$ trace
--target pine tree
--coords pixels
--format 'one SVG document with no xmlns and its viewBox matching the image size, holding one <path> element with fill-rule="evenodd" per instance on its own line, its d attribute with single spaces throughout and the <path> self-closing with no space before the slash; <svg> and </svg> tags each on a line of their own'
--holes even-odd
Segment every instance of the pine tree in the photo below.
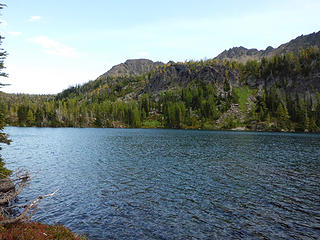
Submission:
<svg viewBox="0 0 320 240">
<path fill-rule="evenodd" d="M 0 143 L 4 143 L 9 144 L 10 142 L 7 135 L 3 132 L 3 128 L 5 124 L 5 120 L 4 111 L 3 107 L 1 107 L 0 112 Z M 3 77 L 7 77 L 7 75 L 4 71 L 3 73 L 4 65 L 4 60 L 7 55 L 6 51 L 4 51 L 1 47 L 0 50 L 0 76 Z M 2 161 L 1 154 L 0 156 L 0 174 L 1 172 L 0 178 L 2 178 L 7 175 L 10 175 L 11 173 L 12 172 L 4 167 L 4 162 Z M 0 10 L 3 9 L 3 8 L 5 5 L 0 3 Z M 0 37 L 0 44 L 1 46 L 2 42 L 3 37 L 1 35 Z M 4 86 L 6 85 L 0 82 L 0 89 L 3 85 Z M 1 150 L 1 146 L 0 148 Z"/>
<path fill-rule="evenodd" d="M 35 121 L 33 111 L 30 109 L 29 109 L 26 116 L 26 122 L 28 126 L 32 126 L 34 123 L 34 119 Z"/>
<path fill-rule="evenodd" d="M 288 129 L 290 128 L 289 124 L 289 116 L 287 108 L 280 102 L 278 105 L 277 111 L 276 111 L 278 127 L 280 129 Z"/>
</svg>

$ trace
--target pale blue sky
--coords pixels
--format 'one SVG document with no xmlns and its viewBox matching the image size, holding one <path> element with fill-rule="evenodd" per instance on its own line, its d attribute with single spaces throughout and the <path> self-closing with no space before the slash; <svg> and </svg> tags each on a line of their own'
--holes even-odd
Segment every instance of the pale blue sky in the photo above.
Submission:
<svg viewBox="0 0 320 240">
<path fill-rule="evenodd" d="M 72 85 L 84 83 L 97 77 L 116 64 L 123 62 L 127 59 L 140 58 L 146 58 L 156 61 L 183 61 L 192 59 L 197 60 L 214 57 L 224 50 L 236 46 L 263 49 L 270 45 L 276 47 L 302 34 L 307 34 L 320 31 L 320 0 L 286 0 L 254 1 L 244 0 L 240 1 L 232 0 L 219 1 L 211 0 L 175 0 L 150 1 L 144 0 L 124 0 L 120 1 L 112 0 L 66 0 L 62 1 L 44 0 L 2 0 L 9 6 L 2 10 L 2 23 L 0 27 L 1 35 L 6 37 L 2 45 L 10 54 L 5 62 L 10 76 L 6 81 L 12 85 L 1 89 L 6 92 L 23 93 L 57 93 Z"/>
</svg>

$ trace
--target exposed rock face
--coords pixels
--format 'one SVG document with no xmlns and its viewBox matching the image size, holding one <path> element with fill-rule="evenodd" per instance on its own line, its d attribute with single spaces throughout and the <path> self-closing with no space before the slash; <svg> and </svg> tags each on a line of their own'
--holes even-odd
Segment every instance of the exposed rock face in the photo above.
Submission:
<svg viewBox="0 0 320 240">
<path fill-rule="evenodd" d="M 153 70 L 158 66 L 163 65 L 163 63 L 161 62 L 154 62 L 150 60 L 146 59 L 130 59 L 132 60 L 127 60 L 126 62 L 113 66 L 109 71 L 102 75 L 109 76 L 123 76 L 136 75 L 140 75 L 144 73 L 149 72 Z"/>
<path fill-rule="evenodd" d="M 227 64 L 221 63 L 217 61 L 198 62 L 176 63 L 171 61 L 166 64 L 145 59 L 132 59 L 112 67 L 109 71 L 100 76 L 103 81 L 106 77 L 133 76 L 146 74 L 146 85 L 135 92 L 128 94 L 123 98 L 129 100 L 135 98 L 144 93 L 158 94 L 162 91 L 183 87 L 194 81 L 210 82 L 214 83 L 220 94 L 224 95 L 224 88 L 225 84 L 235 87 L 242 85 L 247 85 L 252 88 L 259 90 L 269 90 L 274 86 L 283 86 L 283 90 L 277 90 L 277 95 L 282 96 L 287 95 L 294 99 L 300 98 L 307 102 L 317 103 L 317 94 L 320 88 L 320 81 L 319 68 L 315 66 L 308 76 L 301 75 L 303 74 L 281 76 L 278 74 L 270 73 L 269 75 L 257 78 L 257 76 L 250 75 L 245 78 L 242 78 L 240 69 L 232 68 Z M 235 47 L 221 53 L 215 59 L 227 59 L 233 61 L 235 60 L 245 62 L 250 59 L 260 60 L 263 57 L 269 57 L 290 52 L 296 53 L 302 48 L 317 46 L 320 48 L 320 31 L 304 36 L 300 36 L 295 39 L 276 48 L 269 46 L 265 50 L 249 49 L 242 47 Z M 316 65 L 312 63 L 310 66 Z"/>
<path fill-rule="evenodd" d="M 238 86 L 240 76 L 240 72 L 236 70 L 232 70 L 222 64 L 207 65 L 201 66 L 195 66 L 189 65 L 170 62 L 170 64 L 167 64 L 165 68 L 162 68 L 154 73 L 149 80 L 149 82 L 142 92 L 157 92 L 168 89 L 175 86 L 186 86 L 189 82 L 200 80 L 206 82 L 211 82 L 215 83 L 218 88 L 223 88 L 224 81 L 228 81 L 232 86 Z M 225 76 L 227 71 L 228 76 L 229 77 Z"/>
<path fill-rule="evenodd" d="M 236 60 L 244 63 L 249 60 L 258 60 L 262 54 L 263 52 L 262 50 L 260 51 L 256 49 L 248 49 L 241 46 L 239 47 L 234 47 L 224 51 L 216 57 L 216 59 L 223 60 Z"/>
<path fill-rule="evenodd" d="M 210 82 L 214 84 L 219 92 L 222 96 L 225 92 L 224 88 L 226 83 L 232 87 L 237 87 L 240 85 L 246 85 L 261 92 L 260 90 L 269 90 L 273 87 L 277 87 L 277 94 L 280 99 L 285 96 L 289 96 L 293 99 L 301 98 L 314 108 L 315 108 L 318 101 L 317 96 L 320 90 L 320 69 L 315 67 L 314 67 L 307 77 L 302 74 L 294 75 L 291 74 L 283 76 L 278 74 L 271 73 L 267 76 L 259 78 L 251 75 L 244 79 L 240 80 L 241 76 L 241 70 L 234 68 L 230 68 L 225 64 L 214 62 L 210 64 L 183 64 L 170 62 L 170 63 L 160 68 L 150 75 L 148 83 L 141 91 L 137 93 L 137 96 L 143 93 L 156 94 L 164 90 L 172 89 L 186 86 L 193 81 Z M 272 51 L 270 47 L 268 51 Z M 311 63 L 311 65 L 315 65 L 315 63 Z"/>
<path fill-rule="evenodd" d="M 295 54 L 302 48 L 306 48 L 312 46 L 318 46 L 320 49 L 320 30 L 319 32 L 306 35 L 302 35 L 291 41 L 287 43 L 281 45 L 277 48 L 273 48 L 270 46 L 265 49 L 266 50 L 249 49 L 242 47 L 234 47 L 224 51 L 216 57 L 216 59 L 225 60 L 234 60 L 239 61 L 244 63 L 248 60 L 258 60 L 264 57 L 270 57 L 279 54 L 285 54 L 291 52 Z"/>
<path fill-rule="evenodd" d="M 319 32 L 306 35 L 302 35 L 293 40 L 292 40 L 289 42 L 281 45 L 272 52 L 272 55 L 279 54 L 284 54 L 290 52 L 296 53 L 302 48 L 306 48 L 312 46 L 318 46 L 320 49 L 320 30 Z"/>
</svg>

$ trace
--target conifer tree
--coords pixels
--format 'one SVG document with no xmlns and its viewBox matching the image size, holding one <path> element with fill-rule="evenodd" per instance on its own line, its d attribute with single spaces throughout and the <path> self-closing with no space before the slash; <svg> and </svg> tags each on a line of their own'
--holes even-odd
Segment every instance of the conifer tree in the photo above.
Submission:
<svg viewBox="0 0 320 240">
<path fill-rule="evenodd" d="M 278 107 L 276 113 L 278 120 L 278 127 L 281 129 L 288 129 L 289 127 L 289 116 L 287 108 L 280 102 L 278 105 Z"/>
<path fill-rule="evenodd" d="M 4 111 L 4 107 L 2 104 L 0 107 L 0 143 L 4 143 L 9 144 L 10 142 L 7 135 L 3 132 L 3 128 L 5 123 L 4 118 L 5 120 Z M 5 68 L 4 65 L 4 60 L 7 54 L 5 50 L 4 52 L 4 49 L 0 48 L 0 76 L 3 77 L 7 77 L 7 74 L 2 70 Z M 0 178 L 2 178 L 6 175 L 8 175 L 12 172 L 4 168 L 4 164 L 0 154 L 0 174 L 1 172 Z M 0 3 L 0 10 L 3 9 L 3 8 L 5 5 Z M 1 36 L 0 36 L 0 44 L 1 46 L 2 42 L 3 37 Z M 0 82 L 0 87 L 4 86 L 6 85 Z M 1 146 L 0 148 L 1 150 Z"/>
</svg>

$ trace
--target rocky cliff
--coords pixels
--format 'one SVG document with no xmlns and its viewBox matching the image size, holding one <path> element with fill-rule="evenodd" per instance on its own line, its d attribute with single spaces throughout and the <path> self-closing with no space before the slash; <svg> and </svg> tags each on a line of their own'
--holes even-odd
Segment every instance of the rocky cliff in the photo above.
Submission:
<svg viewBox="0 0 320 240">
<path fill-rule="evenodd" d="M 205 61 L 203 62 L 199 62 L 177 63 L 171 62 L 159 68 L 151 74 L 150 74 L 148 83 L 144 88 L 142 92 L 154 93 L 173 88 L 181 87 L 185 87 L 189 83 L 193 82 L 214 83 L 218 89 L 222 89 L 224 84 L 227 83 L 237 87 L 239 85 L 240 73 L 239 69 L 233 69 L 223 64 L 218 63 L 214 61 Z"/>
<path fill-rule="evenodd" d="M 250 49 L 241 46 L 239 47 L 234 47 L 224 51 L 214 59 L 224 60 L 239 61 L 244 63 L 248 60 L 258 60 L 264 57 L 271 57 L 277 55 L 285 54 L 291 52 L 297 54 L 300 49 L 302 49 L 313 46 L 316 46 L 320 48 L 320 30 L 319 32 L 306 35 L 302 35 L 294 39 L 287 43 L 280 45 L 277 49 L 270 46 L 264 50 Z"/>
<path fill-rule="evenodd" d="M 144 73 L 149 72 L 153 70 L 158 66 L 159 66 L 163 65 L 163 63 L 158 61 L 156 62 L 146 59 L 132 59 L 125 61 L 126 62 L 114 66 L 108 71 L 101 76 L 112 76 L 116 77 L 119 76 L 140 75 Z"/>
</svg>

